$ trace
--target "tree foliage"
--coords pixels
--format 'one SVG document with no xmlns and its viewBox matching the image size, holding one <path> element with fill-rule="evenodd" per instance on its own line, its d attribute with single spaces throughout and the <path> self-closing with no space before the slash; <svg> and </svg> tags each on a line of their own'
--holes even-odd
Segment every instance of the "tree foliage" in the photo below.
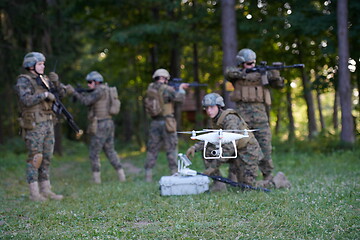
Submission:
<svg viewBox="0 0 360 240">
<path fill-rule="evenodd" d="M 12 89 L 17 75 L 21 72 L 22 57 L 29 51 L 42 51 L 47 57 L 47 71 L 52 70 L 56 62 L 56 70 L 64 83 L 82 84 L 87 73 L 93 70 L 101 72 L 109 84 L 118 87 L 122 105 L 121 113 L 116 119 L 118 139 L 130 141 L 134 140 L 143 146 L 147 125 L 147 119 L 142 106 L 142 97 L 155 69 L 161 67 L 169 69 L 172 75 L 180 77 L 189 82 L 198 80 L 209 85 L 207 91 L 219 90 L 220 83 L 223 79 L 222 72 L 221 8 L 219 0 L 206 1 L 202 0 L 126 0 L 122 1 L 108 0 L 97 1 L 93 0 L 62 1 L 54 0 L 43 1 L 3 0 L 0 4 L 0 13 L 1 83 L 0 96 L 11 101 L 1 102 L 0 141 L 17 134 L 17 122 L 16 97 Z M 330 92 L 335 93 L 337 86 L 337 72 L 336 1 L 290 0 L 268 1 L 264 0 L 256 1 L 241 0 L 236 2 L 237 36 L 239 49 L 246 47 L 254 49 L 258 56 L 258 61 L 274 62 L 279 61 L 289 64 L 302 62 L 307 66 L 302 74 L 297 69 L 282 72 L 289 85 L 305 75 L 308 79 L 309 91 L 316 90 L 320 93 Z M 360 9 L 360 4 L 356 1 L 349 1 L 349 30 L 350 58 L 359 63 L 359 27 L 357 14 Z M 86 110 L 75 103 L 65 100 L 76 119 L 84 128 L 86 124 Z M 284 90 L 273 94 L 274 100 L 272 115 L 277 116 L 276 111 L 284 106 L 287 92 Z M 300 100 L 304 94 L 302 89 L 287 88 L 295 101 L 304 104 Z M 351 74 L 352 88 L 359 87 L 358 69 Z M 198 64 L 194 66 L 194 43 L 196 47 Z M 287 118 L 281 120 L 287 124 Z"/>
</svg>

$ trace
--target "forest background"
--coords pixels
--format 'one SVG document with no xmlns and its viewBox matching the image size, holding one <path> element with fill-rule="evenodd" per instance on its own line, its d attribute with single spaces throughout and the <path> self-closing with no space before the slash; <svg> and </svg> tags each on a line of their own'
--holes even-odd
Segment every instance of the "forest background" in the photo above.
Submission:
<svg viewBox="0 0 360 240">
<path fill-rule="evenodd" d="M 280 72 L 285 79 L 286 88 L 272 91 L 273 104 L 270 110 L 271 125 L 275 136 L 284 141 L 298 139 L 302 140 L 315 139 L 319 136 L 336 136 L 342 142 L 353 144 L 360 131 L 359 78 L 359 41 L 360 32 L 359 21 L 360 3 L 356 1 L 290 1 L 202 0 L 121 0 L 82 0 L 46 1 L 0 0 L 0 84 L 0 113 L 0 145 L 17 143 L 19 136 L 17 98 L 14 89 L 17 77 L 22 71 L 21 65 L 25 54 L 31 51 L 40 51 L 47 57 L 46 73 L 56 69 L 62 83 L 85 86 L 85 75 L 94 70 L 99 71 L 109 85 L 117 87 L 122 105 L 121 113 L 114 118 L 116 125 L 116 141 L 133 143 L 145 150 L 149 119 L 143 109 L 143 97 L 154 70 L 161 68 L 169 69 L 172 77 L 181 77 L 186 83 L 195 81 L 208 84 L 208 88 L 194 89 L 188 92 L 188 97 L 194 95 L 196 108 L 181 112 L 181 106 L 177 106 L 177 116 L 180 130 L 200 129 L 207 124 L 200 105 L 201 94 L 217 91 L 226 96 L 233 88 L 224 78 L 223 72 L 227 66 L 234 65 L 236 52 L 243 48 L 252 48 L 257 54 L 257 62 L 283 62 L 288 65 L 298 63 L 306 64 L 304 69 L 290 69 Z M 64 103 L 82 129 L 86 129 L 86 108 L 66 97 Z M 74 139 L 74 134 L 64 120 L 57 128 L 56 152 L 62 153 L 62 137 Z M 79 141 L 86 141 L 86 136 Z"/>
</svg>

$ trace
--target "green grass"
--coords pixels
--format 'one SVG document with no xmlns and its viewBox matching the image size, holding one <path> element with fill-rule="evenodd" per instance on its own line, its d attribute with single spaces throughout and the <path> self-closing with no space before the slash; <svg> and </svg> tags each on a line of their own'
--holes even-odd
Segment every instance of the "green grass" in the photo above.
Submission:
<svg viewBox="0 0 360 240">
<path fill-rule="evenodd" d="M 360 150 L 359 145 L 351 149 L 344 150 L 333 144 L 299 142 L 294 144 L 275 142 L 273 155 L 276 171 L 284 171 L 294 186 L 289 190 L 275 190 L 270 193 L 256 192 L 242 192 L 234 188 L 224 193 L 209 193 L 185 196 L 160 196 L 159 183 L 144 183 L 143 169 L 145 153 L 139 152 L 135 146 L 118 147 L 119 153 L 125 163 L 128 179 L 126 183 L 118 183 L 115 172 L 102 154 L 102 185 L 95 185 L 91 183 L 90 165 L 87 158 L 87 147 L 82 143 L 66 142 L 66 151 L 62 157 L 55 156 L 51 167 L 53 190 L 64 195 L 64 201 L 31 202 L 28 197 L 28 188 L 25 182 L 25 154 L 20 151 L 0 151 L 0 174 L 1 178 L 0 199 L 0 239 L 360 239 L 359 197 Z M 169 173 L 164 153 L 162 153 L 154 170 L 156 180 Z M 196 156 L 191 167 L 199 171 L 203 170 L 200 156 Z M 182 153 L 186 150 L 186 144 L 182 143 L 180 147 Z"/>
</svg>

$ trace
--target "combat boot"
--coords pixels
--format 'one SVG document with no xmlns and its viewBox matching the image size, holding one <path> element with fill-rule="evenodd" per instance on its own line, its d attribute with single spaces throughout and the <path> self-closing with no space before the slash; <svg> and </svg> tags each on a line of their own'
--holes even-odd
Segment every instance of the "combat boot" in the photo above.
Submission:
<svg viewBox="0 0 360 240">
<path fill-rule="evenodd" d="M 29 184 L 30 194 L 30 199 L 33 201 L 46 201 L 47 199 L 47 198 L 41 195 L 39 191 L 39 187 L 38 182 L 33 182 Z"/>
<path fill-rule="evenodd" d="M 126 177 L 124 171 L 124 170 L 125 169 L 121 168 L 117 170 L 118 177 L 120 182 L 125 182 L 126 181 Z"/>
<path fill-rule="evenodd" d="M 213 192 L 227 191 L 227 187 L 225 183 L 217 181 L 214 181 L 214 184 L 210 187 L 210 191 Z"/>
<path fill-rule="evenodd" d="M 51 188 L 50 181 L 48 180 L 38 183 L 40 184 L 40 192 L 44 197 L 56 200 L 61 200 L 63 199 L 63 195 L 55 194 L 55 193 L 51 191 Z"/>
<path fill-rule="evenodd" d="M 93 180 L 96 184 L 100 184 L 101 183 L 101 179 L 100 172 L 93 172 Z"/>
<path fill-rule="evenodd" d="M 286 188 L 290 189 L 291 188 L 291 184 L 288 180 L 284 173 L 282 172 L 278 172 L 276 176 L 274 177 L 272 181 L 274 182 L 275 188 Z"/>
<path fill-rule="evenodd" d="M 267 175 L 269 174 L 263 174 L 263 180 L 266 181 L 271 181 L 273 178 L 272 174 Z"/>
<path fill-rule="evenodd" d="M 145 181 L 148 182 L 152 182 L 152 169 L 145 169 Z"/>
<path fill-rule="evenodd" d="M 261 180 L 256 182 L 256 187 L 267 188 L 272 188 L 274 187 L 274 183 L 272 181 L 268 180 Z"/>
</svg>

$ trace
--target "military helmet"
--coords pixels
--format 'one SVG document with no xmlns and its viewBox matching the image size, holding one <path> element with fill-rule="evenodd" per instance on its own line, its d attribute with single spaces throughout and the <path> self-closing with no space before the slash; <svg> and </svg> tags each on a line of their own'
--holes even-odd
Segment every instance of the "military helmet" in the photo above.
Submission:
<svg viewBox="0 0 360 240">
<path fill-rule="evenodd" d="M 205 107 L 219 105 L 217 106 L 223 107 L 225 106 L 223 98 L 218 94 L 216 93 L 212 93 L 205 95 L 202 100 L 202 106 Z"/>
<path fill-rule="evenodd" d="M 238 65 L 240 65 L 244 63 L 245 62 L 251 62 L 256 60 L 256 53 L 252 50 L 248 48 L 243 48 L 245 49 L 241 49 L 236 56 L 236 60 Z"/>
<path fill-rule="evenodd" d="M 93 81 L 91 80 L 98 82 L 103 82 L 103 77 L 100 73 L 96 71 L 93 71 L 89 73 L 86 77 L 86 81 Z"/>
<path fill-rule="evenodd" d="M 38 52 L 30 52 L 26 54 L 23 61 L 23 68 L 29 68 L 35 66 L 36 63 L 39 62 L 45 62 L 45 57 L 42 53 Z"/>
<path fill-rule="evenodd" d="M 165 77 L 169 79 L 170 77 L 170 76 L 169 72 L 165 69 L 157 69 L 153 74 L 152 78 L 155 79 L 157 77 Z"/>
</svg>

